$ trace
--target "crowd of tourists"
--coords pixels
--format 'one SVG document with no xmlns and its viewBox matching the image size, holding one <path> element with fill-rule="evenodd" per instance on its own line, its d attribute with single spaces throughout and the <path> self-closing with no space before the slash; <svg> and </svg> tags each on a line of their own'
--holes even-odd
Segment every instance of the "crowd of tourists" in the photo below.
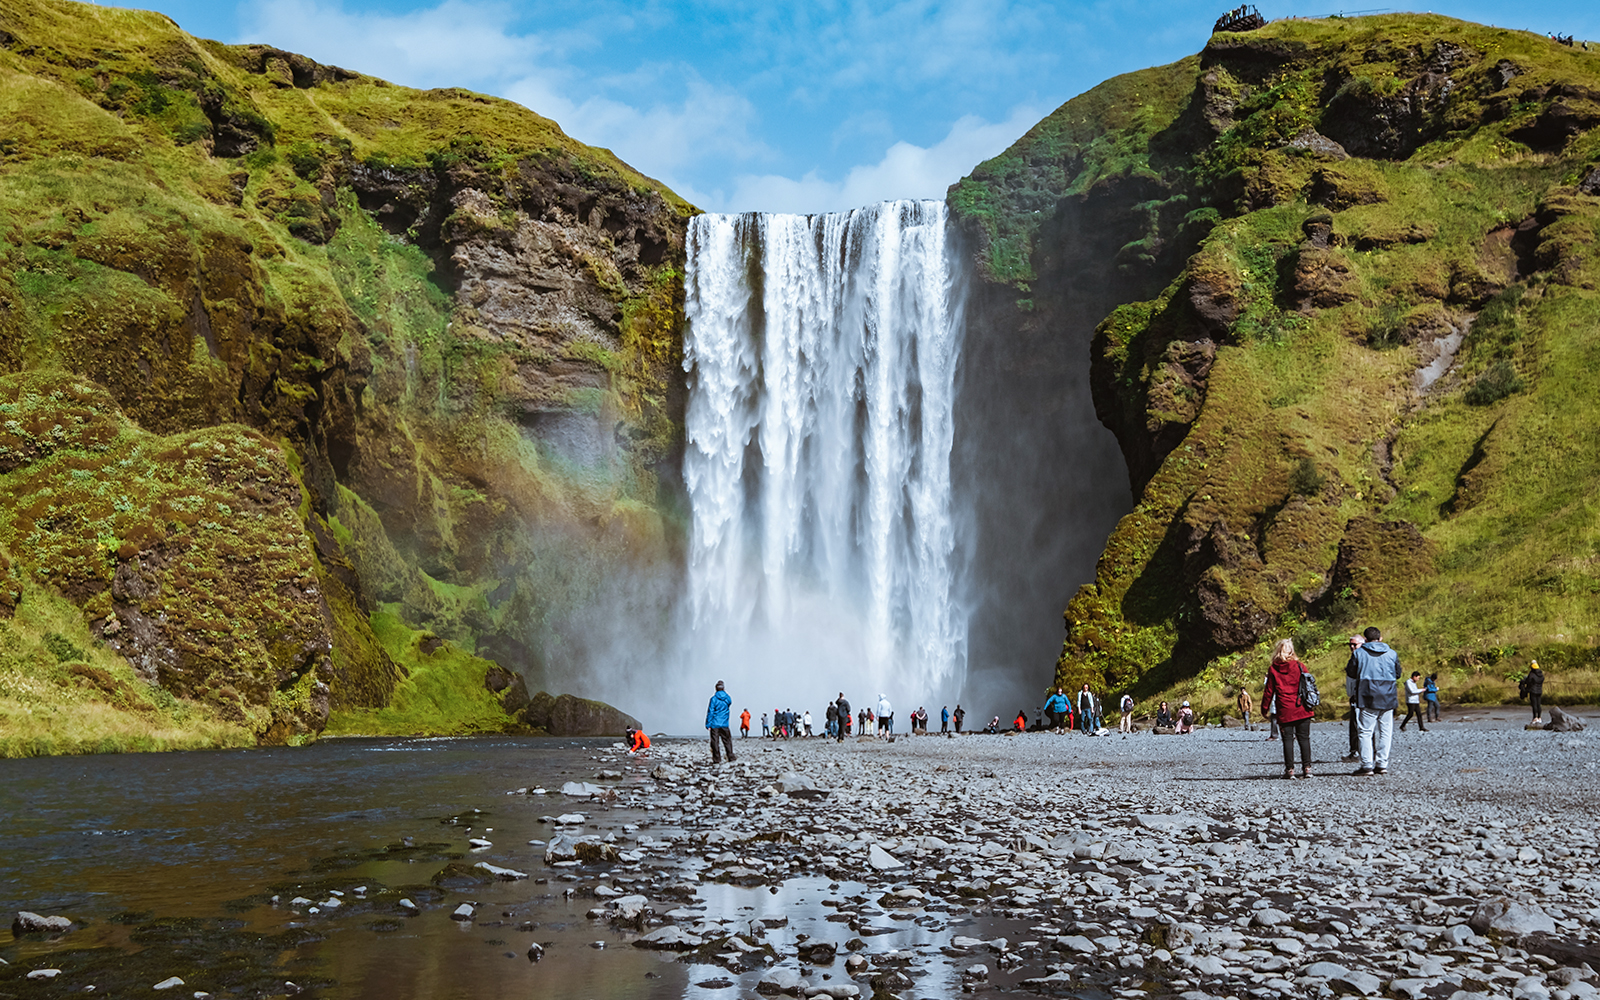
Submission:
<svg viewBox="0 0 1600 1000">
<path fill-rule="evenodd" d="M 1399 727 L 1403 732 L 1414 719 L 1421 733 L 1440 718 L 1437 674 L 1403 674 L 1398 653 L 1386 644 L 1378 627 L 1349 638 L 1350 655 L 1345 668 L 1349 748 L 1343 762 L 1358 762 L 1357 776 L 1388 774 L 1396 713 L 1403 703 L 1406 711 Z M 1297 656 L 1292 639 L 1278 641 L 1257 703 L 1247 686 L 1241 686 L 1235 704 L 1247 732 L 1268 725 L 1267 740 L 1281 740 L 1285 778 L 1312 778 L 1311 725 L 1322 699 L 1315 678 Z M 842 692 L 824 708 L 820 731 L 809 710 L 777 709 L 759 714 L 760 736 L 768 739 L 874 737 L 896 739 L 895 712 L 886 693 L 856 710 Z M 1102 697 L 1086 683 L 1070 697 L 1057 686 L 1030 726 L 1026 710 L 1019 710 L 1008 725 L 995 715 L 979 732 L 991 734 L 1037 731 L 1061 734 L 1107 735 Z M 705 718 L 715 764 L 724 751 L 731 762 L 734 758 L 730 724 L 732 700 L 719 680 Z M 1195 708 L 1185 699 L 1176 708 L 1161 700 L 1151 720 L 1154 734 L 1193 734 L 1198 722 Z M 1521 696 L 1530 702 L 1535 723 L 1542 723 L 1543 673 L 1535 661 L 1521 683 Z M 966 734 L 967 711 L 959 704 L 939 710 L 941 736 Z M 1118 729 L 1124 739 L 1136 730 L 1136 702 L 1126 691 L 1118 698 Z M 922 705 L 909 714 L 909 735 L 929 735 L 930 713 Z M 741 739 L 751 736 L 752 713 L 746 708 L 738 716 Z M 1294 769 L 1297 749 L 1301 769 Z"/>
</svg>

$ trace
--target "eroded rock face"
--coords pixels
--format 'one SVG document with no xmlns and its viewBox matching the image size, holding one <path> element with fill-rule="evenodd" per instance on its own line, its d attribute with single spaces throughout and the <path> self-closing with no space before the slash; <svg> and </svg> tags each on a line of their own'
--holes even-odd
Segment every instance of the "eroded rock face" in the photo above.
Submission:
<svg viewBox="0 0 1600 1000">
<path fill-rule="evenodd" d="M 568 694 L 553 696 L 541 691 L 534 695 L 521 717 L 525 724 L 554 736 L 620 736 L 629 728 L 641 728 L 637 720 L 602 702 L 579 698 Z"/>
</svg>

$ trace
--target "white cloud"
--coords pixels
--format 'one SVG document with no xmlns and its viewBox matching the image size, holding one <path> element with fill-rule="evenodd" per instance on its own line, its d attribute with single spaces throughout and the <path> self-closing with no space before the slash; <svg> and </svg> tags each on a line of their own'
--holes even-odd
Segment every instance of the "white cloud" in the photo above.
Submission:
<svg viewBox="0 0 1600 1000">
<path fill-rule="evenodd" d="M 1014 108 L 1006 120 L 992 124 L 970 114 L 956 121 L 944 138 L 927 149 L 902 141 L 891 146 L 877 163 L 853 167 L 842 181 L 828 181 L 811 172 L 798 180 L 778 175 L 744 175 L 736 180 L 733 193 L 719 210 L 807 213 L 842 210 L 887 200 L 910 198 L 944 198 L 947 188 L 981 162 L 1005 150 L 1044 114 L 1034 106 L 1022 105 Z"/>
</svg>

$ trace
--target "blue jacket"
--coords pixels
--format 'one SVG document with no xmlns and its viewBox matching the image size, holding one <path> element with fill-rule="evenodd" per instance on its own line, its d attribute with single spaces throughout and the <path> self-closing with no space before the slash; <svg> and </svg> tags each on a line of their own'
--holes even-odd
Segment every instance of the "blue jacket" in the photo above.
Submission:
<svg viewBox="0 0 1600 1000">
<path fill-rule="evenodd" d="M 1068 702 L 1064 694 L 1056 693 L 1051 696 L 1044 705 L 1044 710 L 1048 712 L 1066 712 L 1068 709 Z"/>
<path fill-rule="evenodd" d="M 1354 680 L 1353 703 L 1358 708 L 1377 711 L 1394 710 L 1398 707 L 1398 682 L 1401 676 L 1401 666 L 1397 653 L 1381 641 L 1366 642 L 1354 650 L 1346 668 L 1346 678 Z"/>
<path fill-rule="evenodd" d="M 729 725 L 731 705 L 731 696 L 725 691 L 720 690 L 715 692 L 709 702 L 705 726 L 707 729 L 718 728 L 727 728 Z"/>
</svg>

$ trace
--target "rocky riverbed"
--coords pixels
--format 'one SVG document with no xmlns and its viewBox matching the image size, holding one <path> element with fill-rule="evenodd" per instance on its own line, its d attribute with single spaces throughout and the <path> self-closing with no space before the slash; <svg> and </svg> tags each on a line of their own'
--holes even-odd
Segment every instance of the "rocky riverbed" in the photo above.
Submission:
<svg viewBox="0 0 1600 1000">
<path fill-rule="evenodd" d="M 289 930 L 327 928 L 340 919 L 382 930 L 436 922 L 495 935 L 493 956 L 515 956 L 557 988 L 563 961 L 609 964 L 636 984 L 608 995 L 742 997 L 765 995 L 934 997 L 1000 991 L 1093 998 L 1384 995 L 1401 1000 L 1498 996 L 1532 1000 L 1590 1000 L 1600 983 L 1600 872 L 1595 871 L 1600 738 L 1587 733 L 1525 732 L 1511 710 L 1449 720 L 1425 733 L 1398 733 L 1389 776 L 1352 777 L 1342 723 L 1315 726 L 1318 777 L 1282 781 L 1280 746 L 1262 733 L 1208 728 L 1190 736 L 977 735 L 953 739 L 737 741 L 738 761 L 713 768 L 700 741 L 661 740 L 644 756 L 598 747 L 567 784 L 508 788 L 493 814 L 463 810 L 437 842 L 392 845 L 436 869 L 426 890 L 332 875 L 296 894 L 287 885 L 265 904 Z M 459 834 L 464 852 L 442 842 Z"/>
</svg>

